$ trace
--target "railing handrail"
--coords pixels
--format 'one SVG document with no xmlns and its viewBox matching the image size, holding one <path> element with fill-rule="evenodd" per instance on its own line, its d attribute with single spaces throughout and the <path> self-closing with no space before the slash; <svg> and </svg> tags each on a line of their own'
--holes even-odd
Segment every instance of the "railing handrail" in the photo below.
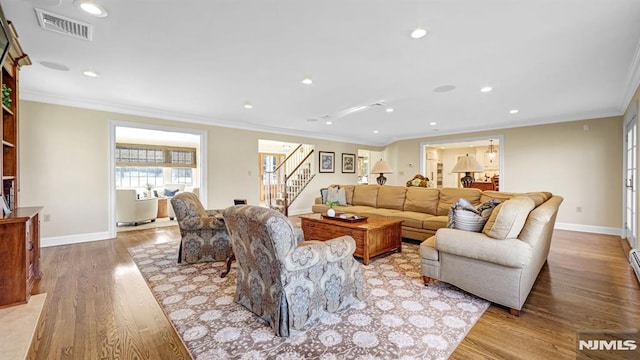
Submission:
<svg viewBox="0 0 640 360">
<path fill-rule="evenodd" d="M 314 151 L 314 149 L 311 149 L 309 153 L 302 159 L 294 169 L 288 177 L 285 173 L 285 184 L 296 172 L 305 162 L 306 164 L 307 159 L 311 156 Z"/>
</svg>

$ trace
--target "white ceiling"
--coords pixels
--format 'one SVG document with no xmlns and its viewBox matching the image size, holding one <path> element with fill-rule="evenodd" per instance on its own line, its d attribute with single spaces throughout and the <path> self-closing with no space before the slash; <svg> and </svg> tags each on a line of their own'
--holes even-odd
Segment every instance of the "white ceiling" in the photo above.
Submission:
<svg viewBox="0 0 640 360">
<path fill-rule="evenodd" d="M 1 0 L 6 17 L 15 24 L 23 47 L 34 63 L 21 71 L 21 95 L 25 99 L 173 119 L 379 145 L 402 139 L 618 115 L 623 113 L 640 81 L 640 0 L 451 0 L 447 1 L 355 0 L 99 0 L 109 13 L 107 18 L 96 18 L 82 12 L 69 0 Z M 39 28 L 34 6 L 94 25 L 93 41 L 80 40 Z M 378 102 L 385 104 L 338 118 L 346 109 Z M 409 33 L 418 26 L 430 29 L 423 39 L 411 39 Z M 39 64 L 44 61 L 66 65 L 70 71 L 56 71 Z M 87 78 L 81 73 L 88 68 L 99 72 L 100 78 Z M 456 86 L 454 91 L 436 93 L 433 89 L 446 85 Z M 314 79 L 312 86 L 300 83 L 306 75 Z M 491 93 L 480 93 L 481 86 L 493 86 Z M 247 101 L 255 107 L 249 111 L 243 107 Z M 326 126 L 326 114 L 335 123 Z M 395 112 L 384 112 L 386 106 L 394 107 Z M 519 109 L 519 114 L 509 114 L 510 109 Z"/>
</svg>

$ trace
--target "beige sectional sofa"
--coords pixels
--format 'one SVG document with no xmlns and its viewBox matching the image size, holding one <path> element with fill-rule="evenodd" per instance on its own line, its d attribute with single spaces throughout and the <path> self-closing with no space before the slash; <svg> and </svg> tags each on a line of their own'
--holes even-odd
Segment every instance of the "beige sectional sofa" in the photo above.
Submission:
<svg viewBox="0 0 640 360">
<path fill-rule="evenodd" d="M 536 192 L 521 194 L 479 190 L 471 188 L 447 188 L 439 189 L 414 187 L 367 185 L 340 185 L 346 192 L 346 205 L 335 207 L 336 211 L 365 215 L 381 215 L 403 219 L 402 237 L 422 241 L 420 248 L 423 278 L 426 285 L 433 279 L 449 283 L 476 295 L 509 308 L 513 315 L 519 313 L 548 255 L 555 221 L 562 197 L 545 192 Z M 492 213 L 482 232 L 472 232 L 448 228 L 448 214 L 452 204 L 463 198 L 475 206 L 494 198 L 503 201 Z M 319 196 L 312 208 L 313 212 L 324 213 L 328 208 Z"/>
<path fill-rule="evenodd" d="M 434 188 L 375 185 L 338 185 L 346 191 L 346 205 L 333 207 L 338 212 L 346 212 L 361 215 L 378 215 L 394 217 L 404 220 L 402 227 L 402 237 L 422 241 L 435 234 L 438 229 L 447 227 L 448 221 L 448 213 L 451 205 L 459 199 L 464 198 L 476 206 L 492 197 L 501 198 L 507 198 L 503 193 L 492 191 L 483 192 L 474 188 L 446 188 L 438 189 Z M 312 208 L 313 213 L 325 213 L 329 206 L 322 204 L 322 197 L 317 197 Z"/>
</svg>

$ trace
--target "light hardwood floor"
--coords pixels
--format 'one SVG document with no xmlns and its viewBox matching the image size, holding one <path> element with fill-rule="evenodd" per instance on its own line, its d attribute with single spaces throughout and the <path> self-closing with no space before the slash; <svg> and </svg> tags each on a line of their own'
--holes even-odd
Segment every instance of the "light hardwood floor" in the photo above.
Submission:
<svg viewBox="0 0 640 360">
<path fill-rule="evenodd" d="M 39 329 L 33 344 L 29 359 L 190 359 L 189 355 L 148 288 L 128 253 L 127 248 L 147 243 L 162 242 L 179 239 L 178 227 L 171 227 L 119 233 L 117 239 L 42 249 L 42 263 L 43 279 L 36 285 L 35 293 L 46 292 L 47 298 Z M 627 254 L 619 237 L 566 231 L 555 231 L 551 253 L 519 317 L 512 316 L 504 307 L 492 305 L 472 329 L 453 354 L 452 359 L 488 358 L 493 359 L 576 359 L 576 331 L 601 329 L 620 330 L 637 329 L 640 324 L 640 287 L 627 261 Z"/>
</svg>

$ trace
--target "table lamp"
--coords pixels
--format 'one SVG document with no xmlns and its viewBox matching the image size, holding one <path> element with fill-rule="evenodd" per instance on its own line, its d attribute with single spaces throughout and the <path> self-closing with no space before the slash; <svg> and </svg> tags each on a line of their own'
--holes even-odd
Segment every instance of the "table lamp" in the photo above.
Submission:
<svg viewBox="0 0 640 360">
<path fill-rule="evenodd" d="M 459 158 L 452 171 L 452 173 L 465 173 L 465 176 L 461 178 L 461 182 L 464 188 L 468 188 L 472 186 L 475 181 L 471 174 L 471 173 L 476 172 L 484 172 L 484 166 L 478 162 L 475 158 L 468 155 Z"/>
<path fill-rule="evenodd" d="M 392 173 L 393 171 L 388 162 L 385 161 L 381 159 L 377 162 L 374 165 L 371 171 L 372 174 L 377 174 L 375 173 L 381 174 L 376 179 L 378 184 L 380 185 L 384 185 L 385 184 L 387 179 L 385 178 L 383 174 L 388 173 Z"/>
</svg>

